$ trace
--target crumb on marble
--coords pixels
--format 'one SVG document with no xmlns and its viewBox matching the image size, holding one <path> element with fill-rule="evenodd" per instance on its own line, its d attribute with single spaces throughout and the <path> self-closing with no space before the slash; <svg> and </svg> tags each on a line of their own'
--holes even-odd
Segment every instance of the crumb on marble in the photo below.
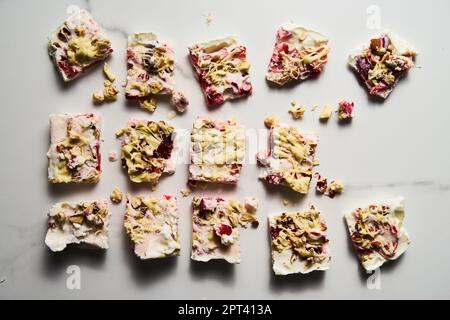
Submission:
<svg viewBox="0 0 450 320">
<path fill-rule="evenodd" d="M 180 192 L 181 193 L 183 197 L 188 197 L 192 192 L 192 190 L 188 188 L 183 188 L 185 189 L 181 189 Z"/>
<path fill-rule="evenodd" d="M 331 116 L 332 114 L 332 110 L 331 106 L 327 105 L 325 105 L 321 110 L 319 115 L 319 119 L 323 121 L 327 121 Z"/>
<path fill-rule="evenodd" d="M 167 116 L 168 116 L 169 119 L 173 119 L 177 116 L 176 112 L 172 110 L 173 111 L 168 112 Z"/>
<path fill-rule="evenodd" d="M 118 204 L 122 202 L 123 198 L 123 194 L 121 190 L 117 187 L 115 187 L 110 196 L 111 201 L 116 204 Z"/>
<path fill-rule="evenodd" d="M 264 118 L 264 123 L 266 127 L 270 129 L 271 128 L 278 123 L 278 119 L 274 116 L 273 115 L 269 115 Z"/>
<path fill-rule="evenodd" d="M 108 157 L 109 161 L 114 162 L 118 160 L 118 157 L 117 152 L 113 151 L 110 151 L 108 155 Z"/>
</svg>

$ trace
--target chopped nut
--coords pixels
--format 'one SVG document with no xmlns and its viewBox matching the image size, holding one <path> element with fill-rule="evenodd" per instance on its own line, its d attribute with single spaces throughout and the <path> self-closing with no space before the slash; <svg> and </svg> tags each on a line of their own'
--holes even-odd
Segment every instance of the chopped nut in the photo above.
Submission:
<svg viewBox="0 0 450 320">
<path fill-rule="evenodd" d="M 177 116 L 176 112 L 172 110 L 173 111 L 168 112 L 167 116 L 168 116 L 169 119 L 173 119 Z"/>
<path fill-rule="evenodd" d="M 80 224 L 80 225 L 82 224 L 84 219 L 84 215 L 75 215 L 68 217 L 68 219 L 71 223 L 76 224 Z"/>
<path fill-rule="evenodd" d="M 103 71 L 105 75 L 109 81 L 114 82 L 116 78 L 116 77 L 112 72 L 109 67 L 107 63 L 105 62 L 103 67 Z"/>
<path fill-rule="evenodd" d="M 316 157 L 313 161 L 313 166 L 319 166 L 320 164 L 320 160 L 317 158 Z"/>
<path fill-rule="evenodd" d="M 113 162 L 116 161 L 117 161 L 118 157 L 117 153 L 114 151 L 110 151 L 108 157 L 109 161 Z"/>
<path fill-rule="evenodd" d="M 329 119 L 330 118 L 332 114 L 332 110 L 331 106 L 327 105 L 325 105 L 322 109 L 320 113 L 319 118 L 321 120 L 325 120 L 325 121 Z"/>
<path fill-rule="evenodd" d="M 330 197 L 334 197 L 335 194 L 340 194 L 344 191 L 344 187 L 343 183 L 338 180 L 334 180 L 332 181 L 331 181 L 328 192 Z M 331 196 L 332 195 L 334 196 Z"/>
<path fill-rule="evenodd" d="M 208 26 L 212 24 L 211 23 L 213 22 L 213 16 L 209 13 L 206 17 L 206 22 Z"/>
<path fill-rule="evenodd" d="M 294 100 L 292 103 L 291 101 L 291 106 L 288 112 L 291 113 L 291 114 L 294 119 L 298 119 L 303 117 L 306 110 L 307 109 L 303 106 L 299 106 Z"/>
<path fill-rule="evenodd" d="M 140 99 L 139 102 L 140 107 L 149 111 L 152 112 L 156 109 L 157 105 L 156 99 L 153 97 L 145 97 L 147 98 Z"/>
<path fill-rule="evenodd" d="M 117 94 L 118 96 L 119 91 L 115 85 L 110 81 L 109 80 L 105 80 L 104 85 L 103 93 L 105 100 L 109 101 L 113 101 L 117 99 Z"/>
<path fill-rule="evenodd" d="M 289 204 L 289 200 L 287 198 L 283 198 L 282 201 L 284 206 L 288 206 Z"/>
<path fill-rule="evenodd" d="M 123 194 L 119 188 L 117 186 L 112 192 L 110 196 L 110 198 L 112 202 L 117 204 L 122 202 L 123 198 Z"/>
<path fill-rule="evenodd" d="M 278 119 L 274 116 L 273 115 L 269 115 L 265 117 L 264 122 L 264 123 L 267 128 L 271 128 L 272 127 L 278 123 Z"/>
<path fill-rule="evenodd" d="M 103 92 L 101 91 L 97 91 L 92 94 L 92 99 L 94 103 L 99 104 L 103 102 L 105 98 Z"/>
<path fill-rule="evenodd" d="M 192 190 L 188 188 L 183 188 L 185 189 L 180 190 L 180 194 L 181 193 L 183 197 L 188 197 L 192 192 Z"/>
<path fill-rule="evenodd" d="M 335 198 L 336 194 L 340 194 L 342 193 L 344 189 L 344 185 L 338 180 L 332 180 L 330 184 L 328 186 L 327 179 L 327 178 L 322 177 L 317 171 L 314 175 L 314 176 L 317 180 L 316 187 L 316 191 L 325 195 L 331 198 Z"/>
</svg>

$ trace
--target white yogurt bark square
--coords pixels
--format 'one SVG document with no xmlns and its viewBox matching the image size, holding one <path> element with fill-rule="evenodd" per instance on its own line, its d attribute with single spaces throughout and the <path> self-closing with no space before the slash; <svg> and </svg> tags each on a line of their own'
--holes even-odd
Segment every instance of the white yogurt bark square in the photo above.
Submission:
<svg viewBox="0 0 450 320">
<path fill-rule="evenodd" d="M 235 37 L 230 36 L 226 38 L 214 40 L 207 42 L 195 44 L 189 48 L 190 58 L 195 72 L 198 78 L 207 102 L 208 106 L 218 106 L 222 104 L 226 101 L 250 95 L 253 89 L 250 79 L 249 72 L 250 65 L 247 60 L 246 47 L 239 44 Z"/>
<path fill-rule="evenodd" d="M 206 117 L 198 117 L 194 123 L 191 135 L 191 148 L 190 155 L 191 163 L 189 167 L 189 181 L 195 185 L 195 182 L 207 182 L 214 183 L 237 184 L 239 177 L 245 155 L 245 136 L 244 129 L 233 119 L 225 121 L 219 121 Z"/>
<path fill-rule="evenodd" d="M 372 203 L 365 207 L 361 207 L 345 215 L 346 220 L 351 240 L 359 257 L 362 265 L 366 270 L 371 271 L 381 267 L 386 261 L 395 260 L 401 256 L 408 248 L 410 241 L 407 231 L 403 228 L 404 213 L 404 197 L 397 197 L 390 200 L 378 203 Z"/>
<path fill-rule="evenodd" d="M 61 202 L 54 205 L 50 210 L 48 214 L 48 230 L 45 239 L 46 244 L 53 252 L 61 251 L 65 249 L 67 245 L 72 244 L 83 245 L 91 248 L 108 249 L 108 231 L 110 214 L 108 208 L 106 200 L 101 200 L 97 201 L 83 202 L 73 203 Z"/>
<path fill-rule="evenodd" d="M 174 127 L 164 121 L 153 121 L 147 120 L 133 119 L 128 122 L 126 127 L 118 130 L 115 136 L 121 140 L 121 158 L 123 167 L 127 170 L 130 180 L 136 183 L 140 183 L 147 182 L 156 185 L 163 174 L 173 174 L 175 170 L 172 158 L 172 153 L 174 145 L 175 130 Z"/>
<path fill-rule="evenodd" d="M 106 36 L 98 24 L 86 10 L 80 10 L 71 15 L 49 38 L 48 51 L 64 81 L 70 81 L 76 78 L 96 63 L 105 59 L 113 52 L 110 41 Z"/>
<path fill-rule="evenodd" d="M 193 213 L 192 217 L 193 229 L 191 259 L 205 262 L 214 259 L 223 259 L 230 263 L 240 263 L 239 226 L 247 227 L 249 225 L 258 226 L 258 222 L 256 216 L 256 211 L 258 203 L 255 197 L 247 197 L 244 204 L 234 200 L 229 200 L 218 197 L 193 197 Z"/>
<path fill-rule="evenodd" d="M 328 60 L 328 54 L 330 50 L 328 46 L 328 38 L 315 31 L 304 28 L 294 24 L 287 24 L 279 29 L 277 33 L 277 38 L 266 76 L 266 79 L 279 85 L 284 85 L 289 82 L 297 80 L 304 80 L 310 77 L 319 75 L 323 69 Z"/>
<path fill-rule="evenodd" d="M 297 128 L 274 121 L 271 125 L 269 136 L 269 152 L 261 152 L 257 154 L 257 163 L 262 169 L 259 178 L 273 185 L 282 185 L 288 187 L 296 192 L 304 194 L 308 193 L 314 164 L 315 153 L 319 138 L 317 134 L 313 133 L 301 133 Z"/>
<path fill-rule="evenodd" d="M 49 160 L 48 175 L 48 180 L 53 183 L 86 182 L 95 183 L 99 181 L 101 172 L 100 137 L 101 122 L 100 117 L 94 114 L 53 114 L 49 116 L 51 140 L 50 147 L 47 154 Z"/>
<path fill-rule="evenodd" d="M 162 43 L 158 41 L 157 36 L 153 33 L 134 33 L 128 37 L 127 60 L 127 80 L 125 88 L 125 93 L 127 98 L 137 100 L 142 107 L 152 112 L 156 109 L 156 96 L 167 95 L 171 96 L 171 101 L 178 111 L 184 112 L 189 103 L 183 92 L 175 90 L 174 72 L 175 64 L 174 49 L 167 43 Z"/>
<path fill-rule="evenodd" d="M 175 196 L 169 195 L 165 195 L 160 198 L 127 195 L 127 201 L 124 222 L 124 226 L 127 234 L 134 244 L 134 251 L 137 256 L 142 259 L 147 259 L 160 258 L 179 255 L 180 248 L 178 223 L 179 219 L 177 204 Z"/>
<path fill-rule="evenodd" d="M 349 56 L 349 64 L 364 83 L 370 95 L 374 95 L 386 99 L 394 89 L 400 79 L 405 76 L 414 65 L 414 59 L 417 54 L 414 48 L 401 38 L 391 32 L 386 32 L 371 39 L 369 45 L 354 53 Z"/>
<path fill-rule="evenodd" d="M 284 275 L 298 273 L 305 274 L 317 270 L 328 270 L 330 258 L 328 248 L 327 227 L 318 210 L 312 204 L 307 211 L 292 213 L 285 213 L 269 216 L 269 231 L 271 243 L 273 270 L 276 275 Z"/>
</svg>

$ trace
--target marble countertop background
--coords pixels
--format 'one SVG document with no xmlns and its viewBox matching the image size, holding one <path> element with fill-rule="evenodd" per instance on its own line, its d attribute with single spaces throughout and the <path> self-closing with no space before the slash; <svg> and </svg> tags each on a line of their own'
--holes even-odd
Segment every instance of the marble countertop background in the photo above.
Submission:
<svg viewBox="0 0 450 320">
<path fill-rule="evenodd" d="M 450 241 L 450 136 L 449 132 L 450 108 L 448 95 L 449 43 L 444 31 L 450 29 L 450 1 L 321 1 L 310 7 L 311 1 L 257 1 L 220 1 L 206 0 L 164 1 L 55 1 L 1 0 L 0 5 L 0 57 L 2 112 L 0 127 L 2 157 L 0 169 L 2 210 L 0 216 L 0 298 L 60 298 L 64 299 L 99 298 L 182 298 L 205 299 L 226 298 L 297 299 L 322 298 L 450 298 L 450 262 L 448 245 Z M 182 250 L 179 258 L 144 262 L 135 258 L 122 226 L 124 204 L 111 206 L 110 249 L 102 253 L 71 248 L 59 254 L 51 253 L 44 245 L 47 211 L 56 201 L 107 198 L 115 185 L 130 193 L 150 193 L 149 186 L 131 184 L 119 163 L 107 161 L 108 151 L 120 149 L 113 133 L 132 117 L 167 120 L 171 107 L 163 101 L 153 115 L 125 102 L 122 90 L 117 103 L 93 106 L 90 99 L 91 92 L 102 87 L 103 76 L 99 67 L 69 85 L 62 84 L 47 54 L 47 37 L 75 7 L 88 9 L 107 31 L 116 50 L 108 63 L 118 76 L 118 83 L 123 84 L 126 72 L 126 37 L 131 32 L 154 31 L 162 39 L 171 41 L 175 48 L 177 61 L 176 78 L 191 100 L 190 110 L 170 121 L 178 128 L 189 130 L 197 114 L 223 119 L 233 116 L 249 129 L 263 132 L 260 143 L 265 146 L 263 118 L 267 114 L 275 114 L 283 121 L 320 134 L 318 153 L 320 161 L 319 171 L 328 177 L 341 179 L 346 187 L 345 194 L 334 199 L 317 196 L 314 192 L 302 197 L 281 189 L 268 187 L 257 179 L 258 170 L 253 161 L 254 146 L 249 146 L 247 162 L 237 187 L 212 187 L 194 194 L 219 194 L 240 199 L 253 194 L 260 198 L 260 227 L 241 231 L 242 264 L 234 266 L 218 263 L 201 264 L 190 261 L 190 198 L 182 198 L 179 193 L 187 178 L 187 165 L 179 163 L 175 176 L 164 177 L 153 194 L 176 193 L 179 199 Z M 46 153 L 49 145 L 48 114 L 95 111 L 103 117 L 103 174 L 99 185 L 49 185 L 46 178 Z M 272 273 L 266 220 L 267 214 L 304 209 L 312 201 L 322 211 L 328 224 L 332 259 L 329 272 L 276 278 Z M 411 247 L 402 258 L 381 268 L 379 282 L 361 269 L 352 249 L 343 220 L 343 213 L 365 204 L 403 194 L 406 199 L 406 227 L 412 239 Z M 193 43 L 233 34 L 247 47 L 255 93 L 249 98 L 226 104 L 215 110 L 208 110 L 187 58 L 187 47 Z M 370 99 L 346 65 L 347 55 L 379 31 L 377 27 L 394 31 L 419 48 L 417 65 L 384 104 Z M 290 21 L 312 28 L 328 36 L 332 50 L 324 72 L 318 79 L 304 82 L 286 89 L 270 88 L 264 78 L 278 26 Z M 325 125 L 318 121 L 319 110 L 311 111 L 313 105 L 335 104 L 343 99 L 354 100 L 357 106 L 354 121 L 343 127 L 333 118 Z M 304 120 L 293 120 L 287 112 L 292 99 L 308 106 Z M 81 289 L 71 289 L 71 270 L 80 270 Z M 209 13 L 213 19 L 209 26 L 206 21 Z M 285 208 L 282 198 L 290 199 Z"/>
</svg>

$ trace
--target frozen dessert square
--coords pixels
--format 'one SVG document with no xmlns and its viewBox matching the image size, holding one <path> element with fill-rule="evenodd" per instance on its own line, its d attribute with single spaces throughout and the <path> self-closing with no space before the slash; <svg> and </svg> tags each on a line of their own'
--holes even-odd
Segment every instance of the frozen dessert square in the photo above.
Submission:
<svg viewBox="0 0 450 320">
<path fill-rule="evenodd" d="M 274 273 L 278 275 L 284 275 L 298 273 L 305 274 L 317 270 L 328 270 L 330 258 L 328 248 L 327 227 L 320 213 L 312 204 L 309 208 L 306 212 L 286 213 L 269 216 L 269 230 L 271 241 L 273 268 Z"/>
<path fill-rule="evenodd" d="M 174 71 L 175 66 L 174 49 L 167 43 L 162 43 L 158 41 L 157 36 L 153 33 L 134 33 L 128 37 L 127 60 L 127 80 L 125 88 L 125 93 L 127 98 L 137 100 L 141 107 L 153 112 L 156 108 L 156 96 L 167 95 L 171 96 L 171 103 L 176 107 L 178 111 L 184 112 L 189 103 L 183 92 L 175 90 Z"/>
<path fill-rule="evenodd" d="M 147 259 L 160 258 L 179 255 L 180 248 L 178 220 L 179 220 L 176 198 L 171 195 L 165 195 L 160 198 L 127 195 L 127 201 L 124 222 L 124 226 L 127 234 L 134 244 L 134 253 L 141 259 Z"/>
<path fill-rule="evenodd" d="M 406 250 L 410 243 L 409 237 L 407 231 L 403 228 L 404 213 L 404 197 L 398 197 L 384 202 L 370 204 L 366 207 L 358 208 L 352 212 L 345 215 L 345 219 L 348 227 L 351 239 L 358 255 L 362 265 L 366 270 L 371 271 L 381 267 L 386 261 L 398 259 Z"/>
<path fill-rule="evenodd" d="M 148 182 L 155 186 L 163 173 L 172 174 L 175 172 L 172 156 L 174 134 L 174 127 L 163 121 L 150 121 L 133 119 L 128 122 L 126 128 L 121 129 L 116 132 L 116 136 L 121 139 L 121 154 L 122 164 L 127 170 L 130 180 L 136 183 Z"/>
<path fill-rule="evenodd" d="M 193 214 L 192 218 L 193 228 L 191 259 L 205 262 L 214 259 L 223 259 L 230 263 L 240 263 L 239 226 L 246 227 L 250 224 L 257 228 L 258 223 L 256 212 L 258 205 L 257 199 L 253 197 L 246 198 L 244 204 L 234 200 L 227 200 L 220 197 L 199 197 L 197 196 L 193 198 Z"/>
<path fill-rule="evenodd" d="M 315 153 L 319 138 L 317 134 L 313 133 L 301 133 L 295 127 L 280 123 L 276 120 L 270 122 L 269 145 L 269 152 L 261 152 L 257 154 L 257 163 L 262 169 L 259 178 L 273 185 L 282 185 L 288 187 L 296 192 L 303 194 L 308 193 L 310 182 L 312 178 L 312 173 L 315 157 Z"/>
<path fill-rule="evenodd" d="M 235 99 L 252 94 L 252 85 L 250 81 L 249 72 L 250 65 L 247 60 L 246 53 L 246 47 L 237 43 L 236 37 L 229 37 L 221 39 L 215 40 L 208 42 L 196 44 L 189 48 L 189 52 L 192 64 L 209 106 L 218 106 L 228 100 Z"/>
<path fill-rule="evenodd" d="M 66 183 L 73 182 L 77 183 L 84 182 L 95 183 L 99 181 L 101 170 L 100 137 L 101 122 L 100 117 L 94 114 L 53 114 L 49 116 L 51 141 L 47 156 L 49 160 L 48 175 L 48 180 L 53 183 Z"/>
<path fill-rule="evenodd" d="M 49 38 L 48 51 L 64 81 L 70 81 L 76 78 L 97 62 L 104 60 L 113 52 L 110 41 L 106 36 L 101 28 L 86 10 L 80 10 L 71 15 Z"/>
<path fill-rule="evenodd" d="M 277 33 L 277 38 L 266 76 L 266 80 L 280 85 L 284 85 L 289 82 L 296 80 L 304 80 L 312 76 L 315 76 L 320 74 L 328 60 L 328 54 L 330 50 L 328 46 L 328 38 L 315 31 L 306 29 L 294 24 L 289 24 L 280 28 Z"/>
<path fill-rule="evenodd" d="M 46 245 L 54 252 L 62 251 L 70 244 L 75 244 L 91 248 L 108 249 L 108 230 L 110 214 L 108 208 L 106 200 L 74 203 L 61 202 L 54 205 L 50 210 L 48 214 L 48 228 L 45 240 Z"/>
<path fill-rule="evenodd" d="M 349 60 L 349 64 L 359 76 L 367 87 L 369 94 L 378 96 L 382 98 L 387 98 L 399 81 L 414 65 L 414 58 L 417 52 L 404 40 L 390 32 L 387 32 L 371 39 L 369 46 L 364 47 L 361 51 L 356 52 L 350 55 Z"/>
<path fill-rule="evenodd" d="M 201 182 L 237 184 L 245 154 L 245 136 L 244 129 L 233 119 L 225 121 L 219 121 L 206 117 L 198 117 L 194 123 L 191 135 L 191 149 L 190 153 L 191 163 L 189 167 L 189 179 L 190 183 Z"/>
</svg>

